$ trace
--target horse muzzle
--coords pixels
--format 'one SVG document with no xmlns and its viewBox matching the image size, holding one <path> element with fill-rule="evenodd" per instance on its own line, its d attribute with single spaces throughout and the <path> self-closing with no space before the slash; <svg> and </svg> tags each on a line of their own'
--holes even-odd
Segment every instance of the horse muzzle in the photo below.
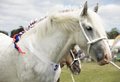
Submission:
<svg viewBox="0 0 120 82">
<path fill-rule="evenodd" d="M 104 50 L 104 55 L 105 55 L 104 59 L 97 63 L 100 65 L 101 65 L 101 66 L 109 63 L 111 59 L 111 55 L 110 50 Z"/>
<path fill-rule="evenodd" d="M 77 61 L 75 61 L 70 67 L 71 72 L 75 75 L 79 75 L 81 71 L 81 67 L 79 62 Z"/>
</svg>

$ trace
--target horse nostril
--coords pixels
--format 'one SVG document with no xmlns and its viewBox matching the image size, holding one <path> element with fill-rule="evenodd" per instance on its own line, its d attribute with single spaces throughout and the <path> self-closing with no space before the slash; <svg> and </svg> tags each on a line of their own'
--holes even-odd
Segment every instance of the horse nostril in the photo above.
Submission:
<svg viewBox="0 0 120 82">
<path fill-rule="evenodd" d="M 109 64 L 109 62 L 105 63 L 108 64 Z"/>
<path fill-rule="evenodd" d="M 107 54 L 105 54 L 105 56 L 104 60 L 108 62 L 110 58 L 109 58 Z"/>
<path fill-rule="evenodd" d="M 97 62 L 99 62 L 103 60 L 105 58 L 104 53 L 100 53 L 102 54 L 98 54 L 97 57 Z"/>
<path fill-rule="evenodd" d="M 98 63 L 101 65 L 109 64 L 110 59 L 108 54 L 105 54 L 104 59 Z"/>
<path fill-rule="evenodd" d="M 105 59 L 108 59 L 107 54 L 105 55 Z"/>
<path fill-rule="evenodd" d="M 108 64 L 111 58 L 111 54 L 109 50 L 104 50 L 105 57 L 104 59 Z"/>
</svg>

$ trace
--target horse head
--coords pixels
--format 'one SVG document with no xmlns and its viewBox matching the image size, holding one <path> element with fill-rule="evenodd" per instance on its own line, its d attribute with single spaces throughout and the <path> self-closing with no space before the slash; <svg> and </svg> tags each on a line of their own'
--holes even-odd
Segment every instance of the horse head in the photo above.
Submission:
<svg viewBox="0 0 120 82">
<path fill-rule="evenodd" d="M 81 54 L 78 54 L 78 50 L 76 48 L 77 45 L 73 47 L 69 54 L 65 56 L 65 57 L 60 64 L 62 68 L 66 63 L 68 68 L 69 67 L 71 71 L 74 75 L 76 75 L 80 74 L 81 70 L 81 65 L 79 57 L 81 57 L 79 55 Z"/>
<path fill-rule="evenodd" d="M 81 32 L 78 33 L 83 36 L 81 37 L 80 35 L 79 39 L 77 36 L 77 40 L 80 42 L 77 42 L 78 44 L 84 52 L 85 53 L 91 56 L 94 60 L 98 62 L 99 65 L 104 65 L 108 63 L 109 63 L 111 56 L 110 50 L 106 40 L 104 39 L 107 39 L 106 34 L 103 28 L 104 27 L 100 18 L 97 14 L 98 8 L 98 3 L 95 7 L 93 11 L 88 9 L 87 2 L 86 2 L 81 12 L 80 11 L 80 16 L 79 23 L 81 28 Z"/>
</svg>

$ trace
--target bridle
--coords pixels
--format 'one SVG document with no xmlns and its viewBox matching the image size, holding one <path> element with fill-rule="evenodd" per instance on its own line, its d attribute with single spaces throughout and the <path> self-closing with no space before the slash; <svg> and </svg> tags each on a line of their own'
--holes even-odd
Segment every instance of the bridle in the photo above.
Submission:
<svg viewBox="0 0 120 82">
<path fill-rule="evenodd" d="M 84 29 L 83 28 L 82 24 L 81 23 L 79 19 L 79 23 L 83 33 L 86 38 L 88 42 L 87 41 L 88 46 L 87 53 L 89 54 L 90 49 L 91 45 L 92 44 L 93 44 L 101 40 L 106 39 L 108 38 L 104 37 L 103 37 L 95 39 L 91 41 L 90 40 L 87 35 Z M 110 63 L 120 70 L 120 67 L 111 61 L 110 62 Z M 111 51 L 112 53 L 113 48 Z"/>
<path fill-rule="evenodd" d="M 87 35 L 82 25 L 80 20 L 79 19 L 79 23 L 83 33 L 88 42 L 87 41 L 88 46 L 87 53 L 88 55 L 90 50 L 91 44 L 93 44 L 101 40 L 106 39 L 108 39 L 106 37 L 102 37 L 95 39 L 91 41 Z"/>
<path fill-rule="evenodd" d="M 79 63 L 79 67 L 81 68 L 81 64 L 80 63 L 81 63 L 80 60 L 79 56 L 78 55 L 76 59 L 75 57 L 72 50 L 70 50 L 70 53 L 73 59 L 72 63 L 68 66 L 72 67 L 70 66 L 76 61 L 78 61 Z M 71 75 L 73 82 L 75 82 L 74 78 L 71 72 Z"/>
<path fill-rule="evenodd" d="M 72 63 L 68 66 L 70 66 L 76 61 L 78 61 L 79 63 L 80 65 L 80 59 L 79 56 L 76 58 L 75 57 L 72 50 L 70 50 L 70 53 L 73 59 Z M 80 66 L 79 64 L 80 68 L 81 68 L 81 64 Z"/>
</svg>

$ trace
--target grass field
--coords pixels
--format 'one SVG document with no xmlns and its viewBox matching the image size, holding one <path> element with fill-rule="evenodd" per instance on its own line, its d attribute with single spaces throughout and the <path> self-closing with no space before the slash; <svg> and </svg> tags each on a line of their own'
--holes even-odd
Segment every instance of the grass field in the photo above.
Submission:
<svg viewBox="0 0 120 82">
<path fill-rule="evenodd" d="M 111 64 L 103 65 L 105 66 L 100 66 L 94 62 L 88 63 L 83 63 L 83 61 L 81 65 L 82 69 L 82 70 L 80 74 L 79 75 L 75 75 L 73 76 L 75 80 L 75 82 L 120 82 L 120 70 L 119 70 Z M 68 70 L 66 66 L 62 68 L 62 72 L 60 78 L 60 82 L 73 82 L 70 74 L 70 70 Z M 120 66 L 120 62 L 114 62 L 119 66 Z"/>
</svg>

